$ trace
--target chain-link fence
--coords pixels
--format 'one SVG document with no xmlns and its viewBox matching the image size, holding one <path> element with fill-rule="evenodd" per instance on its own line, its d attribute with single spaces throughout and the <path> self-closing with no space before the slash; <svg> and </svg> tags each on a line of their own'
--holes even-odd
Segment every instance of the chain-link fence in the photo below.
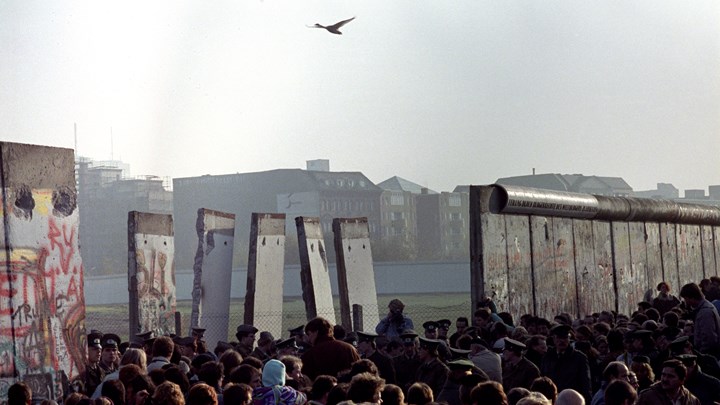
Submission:
<svg viewBox="0 0 720 405">
<path fill-rule="evenodd" d="M 471 314 L 471 302 L 469 294 L 457 293 L 446 294 L 420 294 L 392 296 L 378 296 L 379 320 L 387 314 L 387 305 L 391 299 L 398 298 L 405 303 L 404 313 L 413 320 L 416 331 L 421 332 L 424 321 L 433 320 L 448 319 L 454 322 L 457 317 L 464 316 L 469 318 Z M 129 326 L 128 304 L 122 304 L 112 305 L 86 306 L 86 330 L 96 329 L 106 333 L 112 332 L 118 334 L 125 342 L 128 338 Z M 289 336 L 288 330 L 302 325 L 307 322 L 304 304 L 301 298 L 291 298 L 285 297 L 282 314 L 269 314 L 271 319 L 281 319 L 282 336 L 276 336 L 276 338 Z M 228 341 L 235 340 L 236 327 L 244 322 L 244 300 L 232 300 L 229 313 Z M 191 301 L 182 301 L 177 303 L 177 311 L 180 315 L 181 328 L 177 334 L 186 336 L 190 325 Z M 334 305 L 336 323 L 341 323 L 340 305 L 336 296 Z M 373 331 L 376 325 L 364 325 L 363 329 Z M 265 322 L 256 319 L 255 324 L 259 326 Z M 317 314 L 322 317 L 327 314 Z"/>
</svg>

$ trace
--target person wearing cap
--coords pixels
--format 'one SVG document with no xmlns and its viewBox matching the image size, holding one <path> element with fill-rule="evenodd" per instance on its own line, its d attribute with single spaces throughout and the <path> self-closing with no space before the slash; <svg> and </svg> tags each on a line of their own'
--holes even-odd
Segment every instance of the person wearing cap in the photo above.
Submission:
<svg viewBox="0 0 720 405">
<path fill-rule="evenodd" d="M 238 339 L 238 343 L 234 348 L 244 357 L 242 358 L 248 357 L 254 348 L 254 344 L 258 330 L 252 325 L 242 324 L 237 327 L 236 338 Z"/>
<path fill-rule="evenodd" d="M 529 389 L 533 381 L 540 376 L 540 371 L 534 364 L 523 356 L 523 351 L 527 346 L 521 342 L 508 338 L 504 338 L 505 343 L 503 353 L 502 384 L 506 392 L 513 388 L 518 387 Z"/>
<path fill-rule="evenodd" d="M 446 381 L 448 375 L 449 369 L 438 357 L 438 348 L 440 344 L 439 340 L 420 337 L 419 342 L 418 357 L 421 362 L 421 364 L 417 371 L 415 378 L 416 382 L 422 382 L 430 386 L 434 393 L 439 393 Z"/>
<path fill-rule="evenodd" d="M 303 368 L 302 372 L 313 381 L 317 376 L 323 374 L 337 377 L 338 373 L 351 369 L 352 363 L 361 359 L 356 349 L 351 344 L 336 340 L 333 336 L 333 330 L 332 326 L 328 320 L 321 317 L 317 317 L 305 324 L 305 332 L 312 347 L 301 356 L 303 363 Z"/>
<path fill-rule="evenodd" d="M 694 315 L 694 328 L 693 343 L 697 351 L 705 354 L 709 354 L 717 358 L 720 354 L 720 317 L 717 310 L 714 305 L 707 300 L 698 286 L 694 282 L 683 286 L 680 291 L 680 296 Z"/>
<path fill-rule="evenodd" d="M 185 337 L 179 337 L 173 342 L 177 345 L 181 355 L 186 357 L 191 360 L 196 356 L 197 352 L 196 338 L 190 336 Z"/>
<path fill-rule="evenodd" d="M 418 357 L 418 335 L 412 330 L 406 330 L 401 333 L 400 338 L 403 345 L 403 353 L 399 356 L 393 358 L 393 364 L 396 374 L 396 384 L 402 388 L 406 392 L 410 385 L 415 382 L 415 375 L 417 370 L 422 363 Z"/>
<path fill-rule="evenodd" d="M 703 405 L 707 404 L 711 405 L 716 403 L 720 403 L 720 380 L 703 372 L 697 362 L 697 356 L 693 354 L 683 354 L 675 357 L 683 363 L 687 369 L 687 376 L 684 385 L 692 394 L 696 396 Z"/>
<path fill-rule="evenodd" d="M 275 353 L 275 341 L 273 335 L 267 331 L 261 332 L 257 343 L 257 347 L 251 352 L 249 356 L 257 358 L 264 362 L 274 357 Z"/>
<path fill-rule="evenodd" d="M 277 353 L 276 357 L 280 358 L 287 355 L 298 356 L 298 347 L 296 341 L 294 337 L 290 337 L 289 339 L 281 340 L 275 344 L 276 349 Z"/>
<path fill-rule="evenodd" d="M 427 321 L 423 323 L 424 335 L 426 339 L 434 340 L 438 340 L 439 344 L 437 349 L 439 356 L 440 360 L 443 361 L 450 359 L 452 355 L 449 350 L 448 346 L 446 342 L 438 339 L 438 330 L 440 326 L 437 321 Z"/>
<path fill-rule="evenodd" d="M 700 402 L 684 385 L 687 375 L 687 369 L 680 360 L 675 359 L 666 361 L 663 365 L 660 381 L 654 384 L 649 388 L 641 392 L 638 398 L 637 405 L 700 405 Z"/>
<path fill-rule="evenodd" d="M 206 330 L 205 328 L 196 327 L 192 327 L 191 330 L 191 336 L 196 339 L 199 340 L 203 340 L 204 338 L 204 334 Z"/>
<path fill-rule="evenodd" d="M 109 333 L 111 334 L 104 334 L 101 339 L 102 349 L 101 359 L 99 364 L 106 375 L 117 370 L 119 366 L 120 355 L 118 350 L 121 340 L 118 335 Z"/>
<path fill-rule="evenodd" d="M 588 359 L 584 354 L 574 349 L 570 344 L 570 335 L 571 327 L 567 325 L 562 324 L 556 326 L 551 329 L 550 333 L 554 340 L 555 346 L 549 349 L 542 360 L 540 370 L 543 376 L 549 377 L 556 385 L 559 391 L 568 388 L 576 390 L 585 398 L 586 402 L 590 402 L 592 397 L 591 388 L 591 374 Z"/>
<path fill-rule="evenodd" d="M 85 369 L 78 379 L 84 384 L 85 391 L 88 395 L 93 393 L 97 387 L 103 380 L 105 376 L 104 370 L 100 367 L 100 363 L 102 352 L 102 346 L 101 342 L 102 334 L 94 331 L 87 335 L 88 353 Z"/>
<path fill-rule="evenodd" d="M 695 350 L 688 336 L 680 336 L 670 343 L 670 356 L 674 357 L 683 354 L 693 354 L 697 356 L 696 362 L 702 369 L 706 373 L 716 378 L 720 378 L 720 367 L 718 364 L 718 360 L 713 356 L 701 353 Z"/>
<path fill-rule="evenodd" d="M 399 299 L 392 299 L 388 306 L 388 313 L 378 324 L 375 329 L 375 332 L 379 335 L 383 335 L 389 338 L 398 337 L 405 329 L 413 329 L 414 327 L 412 319 L 403 313 L 405 306 Z"/>
<path fill-rule="evenodd" d="M 501 359 L 500 355 L 488 349 L 489 344 L 479 337 L 472 337 L 468 335 L 464 335 L 459 338 L 457 343 L 460 348 L 469 348 L 470 352 L 468 357 L 478 369 L 487 374 L 490 380 L 502 383 L 502 372 Z"/>
<path fill-rule="evenodd" d="M 610 383 L 617 380 L 629 381 L 629 369 L 622 361 L 613 361 L 606 366 L 603 372 L 603 380 L 600 387 L 591 400 L 590 405 L 605 405 L 605 390 Z"/>
<path fill-rule="evenodd" d="M 387 384 L 396 384 L 396 373 L 391 359 L 377 349 L 376 340 L 379 335 L 372 333 L 359 331 L 357 332 L 358 338 L 357 349 L 362 358 L 368 359 L 374 363 L 378 369 L 380 377 L 384 379 Z"/>
<path fill-rule="evenodd" d="M 448 335 L 449 329 L 452 324 L 452 322 L 448 319 L 442 319 L 437 321 L 438 327 L 438 332 L 437 336 L 438 340 L 442 340 L 444 341 L 449 345 L 449 339 Z"/>
<path fill-rule="evenodd" d="M 441 391 L 436 394 L 435 402 L 442 403 L 446 403 L 450 405 L 461 405 L 460 394 L 460 388 L 465 377 L 474 373 L 480 376 L 480 381 L 488 381 L 489 379 L 485 373 L 477 369 L 469 359 L 465 358 L 461 358 L 448 362 L 449 373 L 446 381 Z"/>
</svg>

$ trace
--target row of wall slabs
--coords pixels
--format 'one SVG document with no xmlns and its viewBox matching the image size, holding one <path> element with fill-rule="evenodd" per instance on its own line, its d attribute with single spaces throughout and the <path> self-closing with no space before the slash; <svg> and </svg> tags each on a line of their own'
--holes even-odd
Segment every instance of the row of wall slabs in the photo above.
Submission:
<svg viewBox="0 0 720 405">
<path fill-rule="evenodd" d="M 168 215 L 130 212 L 128 220 L 129 246 L 130 336 L 151 330 L 158 334 L 175 333 L 174 318 L 176 304 L 172 217 Z M 198 244 L 194 264 L 193 300 L 191 323 L 187 328 L 201 327 L 206 329 L 205 338 L 210 348 L 228 338 L 229 319 L 234 229 L 234 215 L 201 208 L 198 212 L 197 226 Z M 262 331 L 269 331 L 275 336 L 282 336 L 285 235 L 286 218 L 284 214 L 268 213 L 254 213 L 252 217 L 249 258 L 245 298 L 244 323 L 254 325 Z M 362 306 L 361 324 L 374 327 L 379 320 L 367 218 L 340 219 L 334 221 L 336 249 L 341 249 L 343 254 L 338 256 L 338 282 L 340 286 L 342 325 L 357 330 L 361 326 L 352 322 L 354 305 Z M 335 324 L 335 314 L 323 237 L 319 219 L 298 217 L 296 222 L 300 244 L 302 290 L 308 319 L 322 315 Z"/>
<path fill-rule="evenodd" d="M 627 314 L 632 313 L 650 290 L 654 297 L 657 283 L 667 281 L 676 295 L 683 284 L 718 275 L 718 259 L 720 255 L 720 227 L 714 225 L 642 221 L 611 221 L 552 215 L 526 215 L 502 212 L 507 203 L 498 205 L 494 199 L 500 186 L 471 187 L 471 292 L 474 306 L 485 297 L 490 297 L 497 303 L 499 311 L 508 311 L 516 317 L 528 313 L 552 319 L 557 313 L 566 312 L 575 316 L 581 316 L 604 310 L 615 310 Z M 589 212 L 574 213 L 570 207 L 561 203 L 558 210 L 540 212 L 581 216 L 592 216 Z"/>
<path fill-rule="evenodd" d="M 83 270 L 78 241 L 78 215 L 74 171 L 74 155 L 73 150 L 0 142 L 0 179 L 2 191 L 2 231 L 0 235 L 3 268 L 0 272 L 0 403 L 7 403 L 8 387 L 20 379 L 30 386 L 35 400 L 60 398 L 64 381 L 70 380 L 84 370 L 86 341 L 84 328 L 85 312 L 83 285 Z"/>
</svg>

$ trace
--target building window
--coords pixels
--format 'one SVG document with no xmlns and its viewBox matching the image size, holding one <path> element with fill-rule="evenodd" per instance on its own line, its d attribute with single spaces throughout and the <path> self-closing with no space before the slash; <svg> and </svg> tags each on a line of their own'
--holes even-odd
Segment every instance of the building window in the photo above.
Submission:
<svg viewBox="0 0 720 405">
<path fill-rule="evenodd" d="M 401 193 L 392 193 L 391 196 L 391 205 L 404 205 L 404 195 Z"/>
<path fill-rule="evenodd" d="M 448 198 L 448 202 L 449 206 L 456 207 L 460 207 L 461 205 L 461 200 L 460 196 L 451 196 Z"/>
</svg>

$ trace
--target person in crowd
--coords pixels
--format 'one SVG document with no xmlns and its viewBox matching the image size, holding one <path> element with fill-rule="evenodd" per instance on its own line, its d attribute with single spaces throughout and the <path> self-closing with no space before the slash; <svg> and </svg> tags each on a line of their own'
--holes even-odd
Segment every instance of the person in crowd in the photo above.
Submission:
<svg viewBox="0 0 720 405">
<path fill-rule="evenodd" d="M 481 383 L 471 391 L 471 405 L 508 405 L 507 398 L 503 389 L 502 385 L 494 381 L 486 381 L 488 382 Z"/>
<path fill-rule="evenodd" d="M 449 370 L 447 366 L 438 359 L 438 348 L 440 341 L 421 337 L 419 339 L 418 359 L 422 362 L 415 375 L 415 381 L 424 383 L 431 387 L 434 393 L 439 393 L 446 382 Z"/>
<path fill-rule="evenodd" d="M 23 382 L 16 382 L 9 387 L 7 393 L 8 401 L 8 405 L 31 405 L 32 401 L 32 392 L 29 386 Z"/>
<path fill-rule="evenodd" d="M 384 385 L 384 380 L 381 378 L 369 373 L 361 373 L 352 377 L 348 391 L 348 399 L 356 404 L 364 403 L 381 405 L 382 401 L 381 395 Z"/>
<path fill-rule="evenodd" d="M 720 380 L 703 372 L 697 362 L 697 356 L 693 354 L 683 354 L 675 357 L 680 360 L 687 369 L 687 376 L 684 385 L 693 395 L 697 397 L 701 404 L 706 405 L 712 405 L 716 403 L 720 403 Z"/>
<path fill-rule="evenodd" d="M 392 359 L 377 350 L 376 339 L 378 335 L 373 333 L 365 332 L 357 332 L 358 337 L 357 348 L 361 357 L 372 361 L 376 366 L 379 372 L 380 377 L 384 379 L 387 384 L 394 384 L 396 380 L 395 370 Z"/>
<path fill-rule="evenodd" d="M 565 389 L 558 393 L 557 401 L 555 401 L 555 405 L 585 405 L 585 401 L 582 395 L 581 395 L 576 391 L 572 389 Z"/>
<path fill-rule="evenodd" d="M 156 369 L 161 369 L 165 366 L 171 364 L 170 359 L 174 350 L 174 343 L 170 337 L 166 336 L 159 336 L 153 343 L 153 352 L 154 356 L 151 361 L 147 366 L 147 372 L 149 373 Z"/>
<path fill-rule="evenodd" d="M 549 400 L 554 403 L 557 397 L 558 389 L 556 385 L 553 380 L 545 376 L 541 376 L 534 380 L 530 388 L 530 392 L 539 392 Z"/>
<path fill-rule="evenodd" d="M 352 345 L 334 339 L 332 326 L 329 321 L 321 317 L 317 317 L 307 323 L 305 327 L 305 332 L 312 347 L 301 356 L 303 364 L 303 373 L 311 379 L 323 374 L 326 375 L 336 376 L 341 372 L 350 369 L 352 364 L 356 361 L 360 359 L 358 352 Z"/>
<path fill-rule="evenodd" d="M 547 352 L 548 348 L 547 343 L 547 337 L 543 335 L 537 334 L 532 336 L 526 341 L 527 350 L 524 356 L 539 368 L 541 364 L 542 358 Z"/>
<path fill-rule="evenodd" d="M 425 405 L 434 401 L 434 393 L 431 387 L 427 384 L 421 382 L 417 382 L 408 387 L 408 392 L 406 398 L 408 405 Z"/>
<path fill-rule="evenodd" d="M 257 388 L 262 386 L 262 376 L 261 371 L 257 368 L 249 364 L 241 364 L 241 365 L 232 370 L 229 376 L 229 381 L 235 383 L 240 383 L 245 384 L 253 388 Z"/>
<path fill-rule="evenodd" d="M 655 375 L 653 370 L 649 362 L 649 359 L 645 356 L 636 356 L 631 363 L 630 368 L 636 375 L 639 386 L 639 392 L 647 388 L 655 382 Z"/>
<path fill-rule="evenodd" d="M 101 342 L 102 334 L 97 331 L 92 331 L 87 336 L 88 351 L 87 358 L 87 362 L 85 366 L 85 370 L 80 374 L 79 379 L 82 383 L 84 387 L 84 393 L 92 394 L 102 382 L 104 380 L 105 374 L 104 370 L 100 367 L 100 361 L 102 353 L 102 346 Z"/>
<path fill-rule="evenodd" d="M 101 394 L 102 388 L 106 381 L 118 379 L 120 370 L 125 366 L 132 364 L 137 365 L 144 373 L 146 369 L 146 355 L 144 350 L 137 348 L 128 348 L 123 355 L 120 361 L 120 366 L 118 370 L 105 376 L 103 381 L 92 394 L 90 398 L 95 400 L 101 396 L 107 396 Z"/>
<path fill-rule="evenodd" d="M 591 388 L 591 375 L 587 357 L 580 352 L 575 350 L 570 344 L 570 335 L 571 327 L 563 324 L 560 324 L 552 329 L 551 332 L 555 344 L 554 348 L 548 350 L 541 363 L 541 371 L 542 375 L 549 377 L 557 386 L 561 390 L 569 388 L 573 389 L 581 393 L 588 403 L 592 399 Z"/>
<path fill-rule="evenodd" d="M 409 329 L 414 329 L 414 325 L 412 319 L 403 313 L 405 306 L 399 299 L 392 299 L 388 305 L 388 313 L 378 324 L 375 329 L 375 332 L 379 335 L 387 336 L 388 338 L 399 337 L 402 332 Z"/>
<path fill-rule="evenodd" d="M 526 348 L 526 345 L 513 339 L 505 338 L 505 342 L 503 354 L 504 365 L 502 370 L 503 382 L 503 387 L 506 392 L 516 387 L 529 388 L 533 381 L 540 376 L 540 371 L 534 364 L 523 356 L 523 352 Z"/>
<path fill-rule="evenodd" d="M 253 401 L 255 405 L 302 405 L 307 402 L 307 398 L 305 394 L 290 387 L 285 385 L 286 377 L 286 371 L 285 366 L 280 360 L 271 359 L 264 365 L 262 373 L 262 387 L 255 388 L 253 391 Z"/>
<path fill-rule="evenodd" d="M 403 353 L 393 359 L 393 365 L 396 372 L 396 383 L 405 391 L 415 380 L 416 371 L 422 363 L 418 356 L 418 335 L 412 330 L 405 330 L 400 336 L 403 346 Z"/>
<path fill-rule="evenodd" d="M 309 378 L 302 373 L 302 368 L 303 366 L 302 361 L 299 357 L 287 355 L 278 359 L 285 365 L 286 371 L 286 385 L 287 385 L 297 390 L 305 391 L 311 387 L 312 383 Z"/>
<path fill-rule="evenodd" d="M 626 381 L 620 380 L 615 380 L 606 387 L 604 394 L 605 405 L 634 405 L 637 400 L 637 393 L 634 387 Z"/>
<path fill-rule="evenodd" d="M 463 335 L 465 330 L 469 327 L 469 321 L 467 317 L 462 316 L 457 318 L 455 323 L 456 331 L 450 336 L 449 341 L 451 347 L 457 347 L 456 343 L 458 338 Z"/>
<path fill-rule="evenodd" d="M 253 390 L 249 385 L 243 384 L 229 383 L 224 387 L 223 392 L 223 403 L 229 405 L 250 405 L 252 402 L 252 396 Z"/>
<path fill-rule="evenodd" d="M 119 365 L 120 356 L 118 348 L 122 340 L 115 334 L 109 334 L 104 334 L 101 339 L 102 351 L 101 357 L 99 365 L 106 375 L 115 371 L 118 369 Z M 93 393 L 88 391 L 89 395 Z"/>
<path fill-rule="evenodd" d="M 218 399 L 216 391 L 211 387 L 204 383 L 197 383 L 191 387 L 188 393 L 186 401 L 187 405 L 218 405 Z"/>
<path fill-rule="evenodd" d="M 282 340 L 276 343 L 277 358 L 281 358 L 288 355 L 295 356 L 299 356 L 299 347 L 295 338 L 290 336 L 288 339 Z"/>
<path fill-rule="evenodd" d="M 256 339 L 256 334 L 258 331 L 258 329 L 252 325 L 242 324 L 237 327 L 236 332 L 236 338 L 238 339 L 238 343 L 235 345 L 235 349 L 241 354 L 243 358 L 249 357 L 252 352 L 254 348 L 254 344 Z"/>
<path fill-rule="evenodd" d="M 308 393 L 308 403 L 312 405 L 327 405 L 329 395 L 331 391 L 337 384 L 337 380 L 334 376 L 318 375 L 312 385 L 312 387 Z"/>
<path fill-rule="evenodd" d="M 618 379 L 627 381 L 629 372 L 628 367 L 623 362 L 615 361 L 608 364 L 603 371 L 603 381 L 600 388 L 594 395 L 589 405 L 604 405 L 605 401 L 605 390 L 609 384 Z"/>
<path fill-rule="evenodd" d="M 152 397 L 152 405 L 185 405 L 185 400 L 184 395 L 179 386 L 171 382 L 166 381 L 156 387 L 155 391 Z"/>
<path fill-rule="evenodd" d="M 383 405 L 406 405 L 405 400 L 404 392 L 399 386 L 392 384 L 386 384 L 383 388 L 381 395 Z"/>
<path fill-rule="evenodd" d="M 479 337 L 472 337 L 465 335 L 458 338 L 458 345 L 462 348 L 469 347 L 470 351 L 469 358 L 474 364 L 479 369 L 486 373 L 491 380 L 502 383 L 502 367 L 500 355 L 490 350 L 488 343 Z"/>
<path fill-rule="evenodd" d="M 700 401 L 683 385 L 687 376 L 687 370 L 680 360 L 675 359 L 664 362 L 660 380 L 647 389 L 641 392 L 636 405 L 658 405 L 662 404 L 681 405 L 700 405 Z"/>
<path fill-rule="evenodd" d="M 264 362 L 275 356 L 275 340 L 272 334 L 268 331 L 260 332 L 259 338 L 257 342 L 257 347 L 248 355 L 257 358 Z"/>
<path fill-rule="evenodd" d="M 715 356 L 717 358 L 720 353 L 720 317 L 715 307 L 706 299 L 697 284 L 690 283 L 683 286 L 680 291 L 680 295 L 687 306 L 694 314 L 694 326 L 693 343 L 699 352 Z"/>
</svg>

